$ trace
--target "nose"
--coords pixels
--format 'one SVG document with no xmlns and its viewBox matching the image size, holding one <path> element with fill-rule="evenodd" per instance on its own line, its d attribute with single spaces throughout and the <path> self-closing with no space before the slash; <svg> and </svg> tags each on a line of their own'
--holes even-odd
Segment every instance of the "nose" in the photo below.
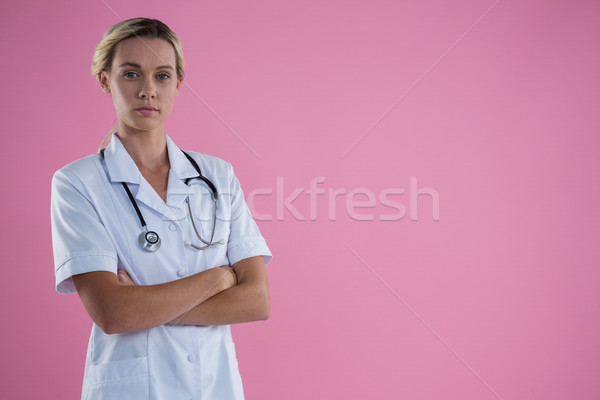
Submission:
<svg viewBox="0 0 600 400">
<path fill-rule="evenodd" d="M 156 97 L 156 91 L 154 86 L 154 82 L 151 80 L 145 80 L 139 92 L 138 97 L 141 99 L 150 98 L 152 99 Z"/>
</svg>

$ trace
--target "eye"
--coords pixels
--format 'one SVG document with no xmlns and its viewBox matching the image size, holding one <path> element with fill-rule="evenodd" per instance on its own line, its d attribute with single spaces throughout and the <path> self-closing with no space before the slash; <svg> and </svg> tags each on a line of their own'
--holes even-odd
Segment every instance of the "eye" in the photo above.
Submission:
<svg viewBox="0 0 600 400">
<path fill-rule="evenodd" d="M 134 78 L 138 76 L 138 74 L 134 72 L 127 72 L 122 75 L 126 78 L 130 78 L 130 79 Z"/>
<path fill-rule="evenodd" d="M 171 77 L 167 74 L 165 73 L 161 73 L 157 75 L 159 80 L 167 80 Z"/>
</svg>

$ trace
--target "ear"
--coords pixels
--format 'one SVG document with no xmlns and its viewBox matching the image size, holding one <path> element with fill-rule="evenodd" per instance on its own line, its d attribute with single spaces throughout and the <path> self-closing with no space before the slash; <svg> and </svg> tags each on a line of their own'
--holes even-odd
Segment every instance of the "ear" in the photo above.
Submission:
<svg viewBox="0 0 600 400">
<path fill-rule="evenodd" d="M 177 80 L 176 91 L 176 95 L 178 95 L 179 94 L 182 82 L 182 80 L 180 79 Z"/>
<path fill-rule="evenodd" d="M 110 93 L 110 88 L 108 83 L 109 81 L 107 73 L 104 70 L 98 73 L 98 79 L 102 88 L 104 92 L 109 93 Z"/>
</svg>

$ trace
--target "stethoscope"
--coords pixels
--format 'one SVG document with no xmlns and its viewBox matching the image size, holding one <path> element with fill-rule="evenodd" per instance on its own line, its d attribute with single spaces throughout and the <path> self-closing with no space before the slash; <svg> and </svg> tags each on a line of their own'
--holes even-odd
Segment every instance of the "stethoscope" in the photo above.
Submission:
<svg viewBox="0 0 600 400">
<path fill-rule="evenodd" d="M 209 187 L 212 193 L 213 207 L 213 220 L 211 237 L 208 241 L 202 238 L 197 229 L 192 212 L 189 200 L 189 194 L 186 198 L 187 207 L 194 231 L 199 240 L 205 245 L 203 246 L 194 244 L 187 239 L 184 243 L 185 245 L 199 250 L 203 250 L 213 245 L 221 245 L 225 244 L 224 238 L 214 242 L 216 225 L 218 202 L 218 193 L 216 188 L 212 182 L 207 178 L 203 176 L 199 167 L 195 160 L 188 154 L 182 150 L 183 153 L 194 167 L 198 173 L 198 177 L 193 177 L 185 179 L 185 184 L 189 186 L 189 182 L 195 179 L 200 179 Z M 158 234 L 154 231 L 148 230 L 145 220 L 126 182 L 121 182 L 135 210 L 144 231 L 142 231 L 138 238 L 141 248 L 149 252 L 153 252 L 159 249 L 161 245 L 161 240 Z M 104 150 L 101 150 L 101 154 L 104 159 Z"/>
</svg>

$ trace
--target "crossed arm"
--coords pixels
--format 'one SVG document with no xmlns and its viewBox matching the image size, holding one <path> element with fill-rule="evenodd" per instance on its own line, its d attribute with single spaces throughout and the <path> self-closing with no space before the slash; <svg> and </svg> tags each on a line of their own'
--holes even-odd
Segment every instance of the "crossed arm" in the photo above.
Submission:
<svg viewBox="0 0 600 400">
<path fill-rule="evenodd" d="M 134 285 L 129 276 L 123 271 L 119 271 L 118 275 L 105 271 L 90 272 L 73 276 L 73 280 L 83 304 L 92 319 L 106 334 L 121 333 L 147 329 L 167 323 L 194 325 L 222 325 L 268 319 L 270 311 L 268 280 L 262 256 L 245 258 L 231 266 L 224 266 L 210 269 L 185 278 L 157 285 Z"/>
</svg>

